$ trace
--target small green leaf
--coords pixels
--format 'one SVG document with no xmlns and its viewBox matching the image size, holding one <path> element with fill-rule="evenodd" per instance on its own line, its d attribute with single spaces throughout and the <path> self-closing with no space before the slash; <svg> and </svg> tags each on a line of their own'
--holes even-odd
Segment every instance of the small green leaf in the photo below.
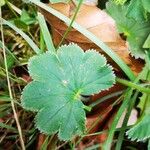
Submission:
<svg viewBox="0 0 150 150">
<path fill-rule="evenodd" d="M 34 15 L 32 13 L 32 15 L 27 12 L 29 11 L 27 11 L 24 9 L 23 8 L 21 15 L 20 20 L 26 24 L 27 25 L 28 25 L 32 24 L 36 22 L 36 19 Z"/>
<path fill-rule="evenodd" d="M 74 135 L 80 135 L 84 133 L 85 127 L 85 113 L 84 109 L 85 107 L 81 100 L 83 95 L 92 95 L 98 93 L 103 90 L 110 88 L 115 82 L 115 77 L 112 71 L 112 68 L 106 64 L 106 59 L 100 54 L 93 50 L 84 52 L 81 48 L 74 44 L 71 44 L 67 46 L 66 45 L 59 48 L 56 54 L 48 52 L 34 57 L 29 61 L 29 72 L 33 79 L 33 81 L 25 87 L 22 96 L 22 104 L 24 108 L 30 110 L 38 112 L 35 120 L 37 128 L 42 132 L 48 134 L 52 134 L 58 132 L 59 138 L 63 140 L 67 140 L 71 139 Z"/>
<path fill-rule="evenodd" d="M 142 22 L 145 18 L 144 13 L 145 13 L 143 5 L 140 4 L 142 3 L 141 0 L 131 0 L 130 2 L 130 6 L 129 4 L 127 12 L 127 17 L 130 17 L 136 20 L 141 20 Z"/>
<path fill-rule="evenodd" d="M 128 9 L 128 4 L 124 4 L 123 6 L 114 4 L 113 2 L 108 2 L 106 6 L 107 10 L 108 13 L 115 19 L 118 29 L 119 32 L 124 34 L 127 38 L 128 44 L 129 42 L 129 51 L 130 49 L 132 56 L 133 54 L 136 58 L 140 58 L 144 59 L 145 57 L 145 50 L 143 47 L 143 45 L 145 41 L 149 34 L 150 28 L 150 22 L 146 22 L 144 19 L 143 21 L 135 20 L 134 16 L 132 13 L 132 17 L 127 15 Z M 133 8 L 135 7 L 133 6 L 132 6 Z"/>
<path fill-rule="evenodd" d="M 13 22 L 16 26 L 17 27 L 23 30 L 24 31 L 28 31 L 28 25 L 25 24 L 27 23 L 25 23 L 18 18 L 16 19 L 14 19 Z"/>
<path fill-rule="evenodd" d="M 150 95 L 146 94 L 143 94 L 140 100 L 140 102 L 138 106 L 142 111 L 142 115 L 139 122 L 128 131 L 127 132 L 128 137 L 132 139 L 130 140 L 135 140 L 142 141 L 147 140 L 150 136 L 150 125 L 149 127 L 150 121 Z"/>
<path fill-rule="evenodd" d="M 9 54 L 7 56 L 7 61 L 8 59 L 7 63 L 8 69 L 11 69 L 13 66 L 15 62 L 15 60 L 13 56 Z"/>
</svg>

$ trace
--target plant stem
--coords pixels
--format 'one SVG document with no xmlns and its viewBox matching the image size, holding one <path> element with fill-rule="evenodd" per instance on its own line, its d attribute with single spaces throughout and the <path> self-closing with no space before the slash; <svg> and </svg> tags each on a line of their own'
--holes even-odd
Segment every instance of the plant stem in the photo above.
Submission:
<svg viewBox="0 0 150 150">
<path fill-rule="evenodd" d="M 134 106 L 136 100 L 139 93 L 139 92 L 136 91 L 134 95 L 129 102 L 128 108 L 126 109 L 127 111 L 123 122 L 122 127 L 123 128 L 120 132 L 118 138 L 115 150 L 120 150 L 121 148 L 124 137 L 124 133 L 126 129 L 128 122 L 132 109 Z"/>
<path fill-rule="evenodd" d="M 142 92 L 149 94 L 150 94 L 150 88 L 148 88 L 142 87 L 142 86 L 135 83 L 133 83 L 129 81 L 123 79 L 117 78 L 116 79 L 117 82 L 129 87 L 130 87 L 139 91 Z"/>
<path fill-rule="evenodd" d="M 88 106 L 93 107 L 94 107 L 107 100 L 111 98 L 116 97 L 120 95 L 125 91 L 123 90 L 119 91 L 118 91 L 107 95 L 95 101 Z"/>
<path fill-rule="evenodd" d="M 14 15 L 17 19 L 18 17 L 18 16 L 14 10 L 12 8 L 8 1 L 9 0 L 5 0 L 6 3 L 8 7 Z"/>
<path fill-rule="evenodd" d="M 17 13 L 20 15 L 21 15 L 22 11 L 17 7 L 11 3 L 9 2 L 7 2 L 10 7 Z"/>
<path fill-rule="evenodd" d="M 87 135 L 90 131 L 92 129 L 96 126 L 98 122 L 102 120 L 103 118 L 100 114 L 96 120 L 86 132 Z M 77 140 L 77 141 L 74 146 L 74 147 L 80 143 L 85 136 L 86 135 L 82 136 L 80 136 L 82 137 L 78 139 L 80 140 Z M 121 95 L 114 103 L 113 101 L 112 107 L 116 105 L 118 102 L 119 100 L 120 102 Z M 108 110 L 107 109 L 103 112 L 106 113 Z"/>
<path fill-rule="evenodd" d="M 133 92 L 133 89 L 129 89 L 131 90 L 127 91 L 127 93 L 122 104 L 117 113 L 114 119 L 109 132 L 108 137 L 106 141 L 103 145 L 103 150 L 110 150 L 111 148 L 112 141 L 113 139 L 114 133 L 116 129 L 117 124 L 121 116 L 125 109 L 128 105 L 130 99 Z"/>
<path fill-rule="evenodd" d="M 21 128 L 17 114 L 17 112 L 16 112 L 14 103 L 12 94 L 10 82 L 7 63 L 6 53 L 4 41 L 3 27 L 2 22 L 3 20 L 1 16 L 2 16 L 1 7 L 0 8 L 0 21 L 1 31 L 2 45 L 3 45 L 2 47 L 3 51 L 4 61 L 6 73 L 8 87 L 10 99 L 11 99 L 11 104 L 14 116 L 17 126 L 18 132 L 19 132 L 20 142 L 22 150 L 25 150 L 25 147 L 23 137 Z"/>
<path fill-rule="evenodd" d="M 63 42 L 64 40 L 67 36 L 70 31 L 71 31 L 73 22 L 74 22 L 80 8 L 82 3 L 83 3 L 83 0 L 80 0 L 75 12 L 75 14 L 74 14 L 70 24 L 64 34 L 58 46 L 56 47 L 59 48 L 59 47 Z"/>
</svg>

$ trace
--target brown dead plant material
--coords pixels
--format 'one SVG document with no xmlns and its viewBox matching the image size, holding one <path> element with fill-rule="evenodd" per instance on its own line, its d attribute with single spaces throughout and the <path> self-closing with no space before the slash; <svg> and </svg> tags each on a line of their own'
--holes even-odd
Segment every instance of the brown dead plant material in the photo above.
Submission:
<svg viewBox="0 0 150 150">
<path fill-rule="evenodd" d="M 76 22 L 91 32 L 95 35 L 101 40 L 105 43 L 115 52 L 119 55 L 132 70 L 135 74 L 139 73 L 141 70 L 143 66 L 143 64 L 141 60 L 136 60 L 132 57 L 131 57 L 129 52 L 128 49 L 128 43 L 124 40 L 121 37 L 117 31 L 115 22 L 107 13 L 102 10 L 101 10 L 95 6 L 85 5 L 87 4 L 82 4 L 75 20 Z M 44 15 L 46 19 L 51 26 L 52 33 L 54 44 L 57 46 L 60 42 L 68 26 L 56 17 L 54 16 L 42 9 L 41 11 Z M 72 42 L 76 43 L 85 50 L 90 49 L 95 49 L 106 56 L 103 51 L 88 39 L 80 33 L 74 29 L 72 29 L 69 33 L 65 39 L 64 43 L 67 43 Z M 53 8 L 57 10 L 66 16 L 70 18 L 72 18 L 74 14 L 76 7 L 76 6 L 71 3 L 69 4 L 60 3 L 54 4 L 49 3 L 48 5 Z M 107 56 L 109 63 L 111 63 L 116 70 L 120 70 L 119 69 L 115 63 Z"/>
</svg>

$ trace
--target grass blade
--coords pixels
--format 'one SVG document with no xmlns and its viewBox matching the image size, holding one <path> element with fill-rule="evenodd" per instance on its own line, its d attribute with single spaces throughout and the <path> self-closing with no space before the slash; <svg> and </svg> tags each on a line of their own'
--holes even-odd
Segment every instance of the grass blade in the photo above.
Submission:
<svg viewBox="0 0 150 150">
<path fill-rule="evenodd" d="M 11 55 L 18 64 L 21 63 L 19 61 L 11 51 L 5 46 L 5 51 L 6 49 L 7 53 Z M 3 45 L 1 39 L 0 42 L 0 48 L 3 48 Z"/>
<path fill-rule="evenodd" d="M 0 123 L 0 127 L 3 128 L 10 130 L 17 131 L 17 129 L 9 125 L 5 124 L 1 122 Z"/>
<path fill-rule="evenodd" d="M 56 50 L 53 44 L 53 42 L 50 34 L 47 26 L 43 15 L 40 13 L 38 13 L 38 17 L 37 17 L 40 27 L 40 28 L 42 32 L 43 37 L 48 50 L 49 51 L 53 53 L 57 51 Z"/>
<path fill-rule="evenodd" d="M 119 134 L 116 146 L 115 150 L 120 150 L 121 148 L 124 137 L 124 133 L 126 129 L 129 118 L 133 107 L 134 107 L 135 102 L 137 98 L 139 92 L 135 92 L 134 96 L 132 97 L 130 101 L 127 109 L 127 113 L 126 114 L 123 122 L 122 129 Z"/>
<path fill-rule="evenodd" d="M 9 94 L 9 96 L 11 100 L 11 105 L 13 112 L 17 127 L 19 135 L 20 141 L 21 146 L 22 150 L 25 150 L 25 145 L 24 143 L 22 131 L 19 121 L 15 107 L 14 100 L 13 102 L 13 97 L 12 93 L 10 80 L 8 70 L 7 62 L 6 53 L 4 40 L 4 36 L 3 31 L 4 33 L 3 28 L 3 22 L 1 8 L 0 6 L 0 28 L 2 41 L 3 49 L 2 47 L 3 51 L 4 61 L 6 73 L 7 82 Z"/>
<path fill-rule="evenodd" d="M 41 51 L 33 41 L 30 37 L 21 30 L 11 23 L 10 22 L 3 19 L 2 18 L 3 24 L 7 25 L 19 34 L 20 34 L 31 47 L 34 51 L 34 52 L 38 54 L 42 52 Z"/>
<path fill-rule="evenodd" d="M 113 139 L 114 133 L 116 129 L 117 124 L 120 118 L 126 107 L 127 107 L 133 92 L 133 89 L 132 88 L 128 88 L 126 92 L 126 94 L 123 102 L 120 108 L 119 109 L 119 110 L 116 115 L 114 119 L 109 132 L 108 137 L 106 141 L 103 146 L 103 150 L 110 150 L 111 148 L 111 144 Z M 145 67 L 136 78 L 134 81 L 135 84 L 138 83 L 142 76 L 145 71 L 146 67 Z"/>
<path fill-rule="evenodd" d="M 130 99 L 133 91 L 133 89 L 129 89 L 131 90 L 127 91 L 127 93 L 121 106 L 119 109 L 119 110 L 116 115 L 110 129 L 107 140 L 106 141 L 103 146 L 103 150 L 110 150 L 111 148 L 111 144 L 113 139 L 114 133 L 116 129 L 117 124 L 121 116 L 125 109 L 128 105 Z"/>
</svg>

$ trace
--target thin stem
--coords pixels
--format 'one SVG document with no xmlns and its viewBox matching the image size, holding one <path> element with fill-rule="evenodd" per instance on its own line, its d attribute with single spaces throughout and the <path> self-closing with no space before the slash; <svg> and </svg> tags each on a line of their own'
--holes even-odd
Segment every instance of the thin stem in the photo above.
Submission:
<svg viewBox="0 0 150 150">
<path fill-rule="evenodd" d="M 103 150 L 110 150 L 111 148 L 111 144 L 113 140 L 114 133 L 116 129 L 117 124 L 119 120 L 119 119 L 121 116 L 123 112 L 128 105 L 128 103 L 130 99 L 131 95 L 132 97 L 133 90 L 132 88 L 128 88 L 126 92 L 126 95 L 122 104 L 114 119 L 109 132 L 108 137 L 106 141 L 103 146 Z M 143 69 L 138 75 L 134 81 L 135 84 L 139 82 L 139 81 L 143 75 L 143 74 L 145 71 L 145 69 L 147 69 L 146 65 Z"/>
<path fill-rule="evenodd" d="M 108 129 L 106 130 L 105 130 L 98 132 L 84 135 L 81 137 L 86 137 L 89 136 L 87 137 L 92 136 L 99 135 L 104 133 L 108 133 Z M 123 131 L 132 127 L 133 126 L 124 126 L 126 127 L 116 128 L 116 131 L 122 131 L 123 129 Z"/>
<path fill-rule="evenodd" d="M 90 131 L 91 130 L 96 126 L 98 122 L 102 120 L 103 118 L 100 114 L 96 120 L 86 132 L 87 135 Z M 112 103 L 112 107 L 116 105 L 118 102 L 118 100 L 119 102 L 122 97 L 121 95 L 116 101 Z M 82 135 L 76 143 L 75 143 L 74 147 L 80 143 L 85 135 L 83 137 Z M 107 109 L 103 112 L 106 113 L 108 110 Z"/>
<path fill-rule="evenodd" d="M 117 82 L 129 87 L 130 87 L 137 90 L 145 93 L 150 94 L 150 88 L 148 88 L 142 87 L 142 86 L 137 84 L 123 79 L 117 78 L 116 79 Z"/>
<path fill-rule="evenodd" d="M 9 76 L 7 62 L 6 53 L 4 41 L 3 27 L 2 23 L 2 19 L 1 15 L 2 17 L 1 6 L 0 8 L 0 21 L 1 31 L 2 45 L 3 45 L 2 47 L 3 51 L 4 61 L 6 73 L 7 82 L 8 86 L 9 94 L 11 100 L 11 104 L 14 116 L 16 122 L 19 135 L 20 139 L 20 142 L 22 150 L 25 150 L 25 148 L 22 132 L 21 127 L 18 119 L 17 112 L 16 112 L 14 103 L 12 94 L 10 81 Z"/>
<path fill-rule="evenodd" d="M 21 15 L 22 11 L 17 7 L 11 3 L 9 2 L 7 2 L 12 9 L 17 13 L 20 15 Z"/>
<path fill-rule="evenodd" d="M 122 104 L 117 113 L 114 119 L 112 125 L 111 123 L 111 127 L 106 141 L 103 145 L 103 150 L 110 150 L 111 148 L 111 146 L 115 130 L 116 130 L 116 127 L 121 116 L 125 109 L 128 105 L 130 99 L 133 91 L 133 89 L 130 89 L 127 93 Z"/>
<path fill-rule="evenodd" d="M 57 48 L 62 44 L 64 40 L 68 35 L 69 32 L 71 31 L 73 22 L 74 22 L 80 8 L 82 3 L 83 3 L 83 0 L 80 0 L 75 12 L 75 14 L 74 14 L 70 24 L 64 34 L 58 46 L 57 47 Z"/>
<path fill-rule="evenodd" d="M 126 129 L 130 115 L 133 108 L 136 100 L 139 93 L 140 92 L 136 91 L 133 97 L 132 99 L 131 97 L 131 101 L 130 99 L 129 103 L 125 117 L 123 122 L 122 127 L 123 128 L 120 132 L 118 138 L 115 150 L 120 150 L 122 145 L 122 143 L 124 139 L 124 133 Z"/>
<path fill-rule="evenodd" d="M 118 91 L 105 96 L 95 101 L 88 106 L 90 107 L 94 107 L 103 102 L 111 98 L 116 97 L 120 95 L 125 91 L 123 90 L 119 91 Z"/>
<path fill-rule="evenodd" d="M 12 12 L 17 19 L 18 17 L 18 16 L 14 10 L 12 8 L 9 2 L 7 1 L 9 0 L 5 0 L 6 3 L 8 7 Z"/>
</svg>

